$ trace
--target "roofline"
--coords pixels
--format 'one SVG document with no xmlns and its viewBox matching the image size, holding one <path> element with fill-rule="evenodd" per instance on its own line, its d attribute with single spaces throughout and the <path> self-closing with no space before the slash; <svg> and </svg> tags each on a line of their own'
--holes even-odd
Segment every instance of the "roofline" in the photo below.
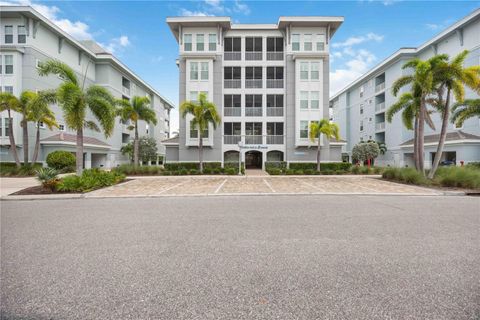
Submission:
<svg viewBox="0 0 480 320">
<path fill-rule="evenodd" d="M 428 40 L 424 43 L 417 47 L 405 48 L 401 48 L 368 71 L 363 75 L 358 78 L 346 86 L 334 95 L 329 99 L 330 101 L 337 98 L 344 93 L 350 88 L 356 85 L 364 80 L 388 64 L 395 61 L 398 57 L 416 54 L 428 48 L 433 44 L 439 41 L 454 32 L 459 28 L 467 24 L 480 15 L 480 8 L 473 11 L 469 14 L 456 22 L 449 27 L 445 29 L 432 38 Z"/>
<path fill-rule="evenodd" d="M 137 75 L 129 68 L 116 57 L 112 54 L 108 53 L 102 53 L 96 54 L 70 35 L 61 29 L 55 24 L 32 7 L 30 6 L 18 6 L 0 5 L 2 12 L 14 12 L 25 13 L 27 12 L 33 15 L 43 22 L 50 28 L 61 35 L 73 44 L 83 51 L 87 53 L 94 58 L 99 59 L 110 60 L 114 62 L 121 68 L 125 71 L 132 77 L 143 85 L 155 94 L 168 105 L 169 110 L 170 109 L 174 108 L 174 104 L 162 95 L 159 92 Z"/>
</svg>

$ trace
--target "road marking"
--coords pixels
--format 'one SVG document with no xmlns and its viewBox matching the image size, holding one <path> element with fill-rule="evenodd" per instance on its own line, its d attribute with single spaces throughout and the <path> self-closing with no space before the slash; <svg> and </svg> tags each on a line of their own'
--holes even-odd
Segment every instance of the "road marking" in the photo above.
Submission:
<svg viewBox="0 0 480 320">
<path fill-rule="evenodd" d="M 177 187 L 187 183 L 188 182 L 190 181 L 188 180 L 186 181 L 184 181 L 176 184 L 165 189 L 158 193 L 159 194 L 161 194 Z"/>
<path fill-rule="evenodd" d="M 270 190 L 274 193 L 276 192 L 270 184 L 271 183 L 269 183 L 264 179 L 262 179 L 264 183 L 268 186 Z"/>
<path fill-rule="evenodd" d="M 227 179 L 225 179 L 218 187 L 215 191 L 214 193 L 216 194 L 220 191 L 223 186 L 227 181 Z"/>
<path fill-rule="evenodd" d="M 321 192 L 326 192 L 325 189 L 323 189 L 317 186 L 304 181 L 301 179 L 297 179 L 295 180 L 299 181 L 305 185 L 306 185 L 311 188 L 319 190 Z"/>
</svg>

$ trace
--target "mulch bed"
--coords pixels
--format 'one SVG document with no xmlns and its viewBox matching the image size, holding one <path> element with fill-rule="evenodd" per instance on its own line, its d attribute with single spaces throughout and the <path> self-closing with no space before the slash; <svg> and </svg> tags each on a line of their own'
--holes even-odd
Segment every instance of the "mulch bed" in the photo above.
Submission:
<svg viewBox="0 0 480 320">
<path fill-rule="evenodd" d="M 39 186 L 29 187 L 18 191 L 11 194 L 9 195 L 40 195 L 61 194 L 80 194 L 83 192 L 63 192 L 54 190 L 54 191 L 44 188 L 40 184 Z M 116 185 L 121 184 L 132 180 L 134 179 L 126 179 Z"/>
</svg>

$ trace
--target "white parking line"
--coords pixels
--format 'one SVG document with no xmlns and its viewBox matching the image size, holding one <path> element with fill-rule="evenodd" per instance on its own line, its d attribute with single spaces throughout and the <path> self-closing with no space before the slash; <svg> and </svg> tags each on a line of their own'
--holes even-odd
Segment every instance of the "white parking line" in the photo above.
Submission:
<svg viewBox="0 0 480 320">
<path fill-rule="evenodd" d="M 269 183 L 264 179 L 262 179 L 264 183 L 268 186 L 273 193 L 275 193 L 276 192 L 270 184 L 271 183 Z"/>
<path fill-rule="evenodd" d="M 321 188 L 322 187 L 319 187 L 310 183 L 306 182 L 301 179 L 296 179 L 296 181 L 298 181 L 311 188 L 319 190 L 321 192 L 326 192 L 326 190 Z"/>
<path fill-rule="evenodd" d="M 218 187 L 215 191 L 214 193 L 216 194 L 220 191 L 223 186 L 227 181 L 227 179 L 225 179 Z"/>
<path fill-rule="evenodd" d="M 184 184 L 185 184 L 191 180 L 185 180 L 187 181 L 183 181 L 167 188 L 156 194 L 158 194 L 158 195 L 168 191 Z"/>
</svg>

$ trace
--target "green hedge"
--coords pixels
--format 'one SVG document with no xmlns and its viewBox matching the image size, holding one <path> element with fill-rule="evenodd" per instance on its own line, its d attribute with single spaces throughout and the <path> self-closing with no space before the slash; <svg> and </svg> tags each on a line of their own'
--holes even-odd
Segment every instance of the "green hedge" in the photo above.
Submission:
<svg viewBox="0 0 480 320">
<path fill-rule="evenodd" d="M 327 163 L 320 163 L 321 171 L 349 171 L 352 165 L 351 163 L 343 162 L 325 162 Z M 299 163 L 297 163 L 293 162 L 289 163 L 289 169 L 298 170 L 316 170 L 317 168 L 317 163 Z"/>
<path fill-rule="evenodd" d="M 197 162 L 176 162 L 174 163 L 168 163 L 164 164 L 164 166 L 165 170 L 172 171 L 178 171 L 183 169 L 188 170 L 194 169 L 199 170 L 199 163 Z M 221 162 L 205 162 L 204 161 L 203 166 L 204 169 L 208 168 L 213 169 L 217 168 L 221 168 Z"/>
<path fill-rule="evenodd" d="M 125 175 L 115 171 L 102 171 L 98 169 L 88 169 L 84 170 L 81 176 L 73 175 L 67 176 L 60 180 L 57 186 L 57 190 L 64 192 L 87 192 L 101 188 L 111 186 L 120 182 L 125 179 Z"/>
<path fill-rule="evenodd" d="M 36 170 L 42 167 L 41 163 L 30 164 L 26 166 L 22 164 L 19 168 L 17 168 L 15 163 L 7 162 L 1 162 L 0 165 L 0 176 L 5 177 L 16 177 L 35 176 L 36 174 Z"/>
<path fill-rule="evenodd" d="M 111 170 L 126 175 L 160 175 L 163 173 L 164 169 L 160 166 L 139 166 L 135 167 L 134 165 L 128 164 L 127 164 L 119 166 Z"/>
<path fill-rule="evenodd" d="M 265 169 L 268 170 L 275 168 L 278 169 L 282 170 L 282 171 L 286 169 L 287 167 L 287 162 L 285 161 L 266 161 L 265 164 Z"/>
<path fill-rule="evenodd" d="M 64 171 L 64 172 L 69 171 L 74 171 L 76 163 L 76 159 L 75 155 L 70 152 L 61 150 L 57 150 L 52 152 L 47 155 L 46 160 L 48 166 L 57 170 Z"/>
</svg>

